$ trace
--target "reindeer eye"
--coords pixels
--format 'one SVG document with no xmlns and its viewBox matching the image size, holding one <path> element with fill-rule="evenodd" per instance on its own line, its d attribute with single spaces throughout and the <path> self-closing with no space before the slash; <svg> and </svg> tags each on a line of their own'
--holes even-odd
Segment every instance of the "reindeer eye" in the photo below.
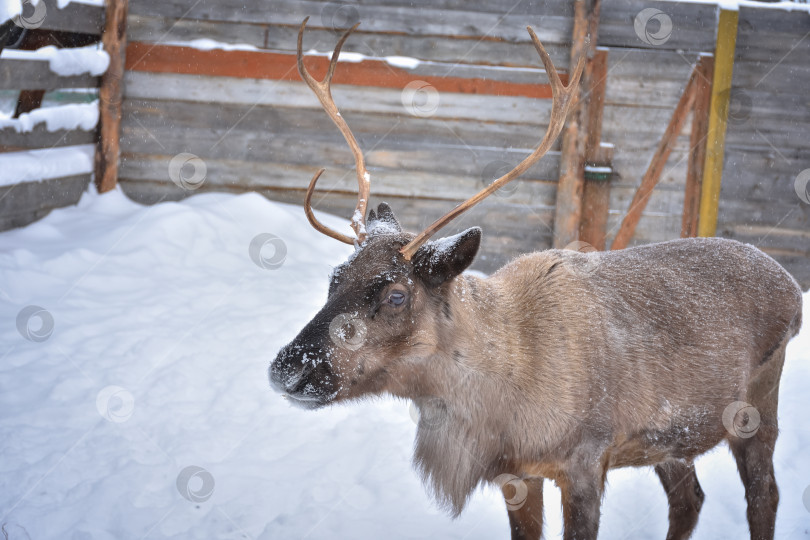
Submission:
<svg viewBox="0 0 810 540">
<path fill-rule="evenodd" d="M 405 298 L 406 298 L 405 294 L 401 292 L 396 291 L 391 293 L 390 293 L 386 301 L 389 304 L 395 307 L 401 306 L 405 302 Z"/>
</svg>

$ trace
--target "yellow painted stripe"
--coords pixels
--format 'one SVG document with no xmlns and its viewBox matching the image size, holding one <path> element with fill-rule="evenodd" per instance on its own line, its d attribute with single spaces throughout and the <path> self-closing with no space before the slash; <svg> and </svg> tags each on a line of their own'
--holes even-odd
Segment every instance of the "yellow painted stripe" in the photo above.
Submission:
<svg viewBox="0 0 810 540">
<path fill-rule="evenodd" d="M 706 151 L 700 207 L 700 213 L 698 229 L 698 236 L 714 236 L 716 232 L 724 155 L 725 137 L 726 133 L 738 22 L 738 11 L 721 10 L 718 25 L 715 55 L 715 60 Z"/>
</svg>

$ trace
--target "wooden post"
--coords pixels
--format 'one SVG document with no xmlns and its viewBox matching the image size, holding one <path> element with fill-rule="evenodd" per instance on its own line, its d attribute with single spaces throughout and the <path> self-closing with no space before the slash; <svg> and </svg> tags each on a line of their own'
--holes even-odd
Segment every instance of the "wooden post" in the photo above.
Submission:
<svg viewBox="0 0 810 540">
<path fill-rule="evenodd" d="M 704 55 L 699 58 L 697 66 L 696 94 L 693 109 L 692 125 L 682 222 L 681 237 L 697 237 L 701 193 L 706 151 L 711 93 L 714 61 L 713 56 Z"/>
<path fill-rule="evenodd" d="M 593 67 L 590 80 L 591 86 L 586 90 L 589 94 L 588 107 L 588 130 L 585 147 L 585 161 L 586 167 L 612 168 L 612 147 L 601 146 L 601 132 L 607 73 L 607 49 L 597 49 L 593 58 Z M 584 185 L 579 239 L 599 250 L 604 250 L 609 205 L 610 185 L 610 173 L 590 174 L 583 170 Z"/>
<path fill-rule="evenodd" d="M 99 93 L 99 104 L 100 110 L 98 136 L 98 144 L 95 156 L 95 181 L 97 189 L 101 193 L 114 189 L 117 182 L 121 113 L 122 89 L 125 61 L 127 0 L 106 0 L 106 16 L 102 40 L 103 48 L 110 56 L 110 64 L 102 78 Z"/>
<path fill-rule="evenodd" d="M 697 70 L 697 66 L 691 72 L 690 77 L 667 127 L 637 190 L 611 246 L 611 250 L 624 249 L 628 245 L 634 233 L 643 211 L 662 172 L 694 101 Z"/>
<path fill-rule="evenodd" d="M 569 65 L 573 67 L 581 54 L 587 54 L 589 58 L 582 77 L 579 90 L 574 97 L 579 100 L 570 116 L 562 137 L 559 181 L 557 187 L 554 232 L 554 247 L 562 248 L 578 239 L 582 210 L 582 201 L 584 186 L 585 145 L 588 131 L 587 120 L 587 96 L 583 96 L 582 88 L 590 88 L 593 75 L 592 59 L 597 42 L 600 7 L 600 0 L 575 0 L 573 38 Z M 589 36 L 590 42 L 585 41 Z"/>
<path fill-rule="evenodd" d="M 716 232 L 724 153 L 725 138 L 731 89 L 738 20 L 738 11 L 720 10 L 715 53 L 714 69 L 707 140 L 706 156 L 703 175 L 703 186 L 701 196 L 698 236 L 714 236 Z"/>
</svg>

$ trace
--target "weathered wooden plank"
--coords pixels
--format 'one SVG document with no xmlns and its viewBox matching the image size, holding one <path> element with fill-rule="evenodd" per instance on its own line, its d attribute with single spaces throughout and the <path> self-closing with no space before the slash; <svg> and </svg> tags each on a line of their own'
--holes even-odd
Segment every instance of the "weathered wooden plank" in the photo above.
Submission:
<svg viewBox="0 0 810 540">
<path fill-rule="evenodd" d="M 41 22 L 35 28 L 47 30 L 73 32 L 97 35 L 101 34 L 104 18 L 104 11 L 102 7 L 83 3 L 73 2 L 62 8 L 58 7 L 58 0 L 40 0 L 37 9 L 37 17 L 42 17 Z M 29 5 L 25 5 L 26 10 L 33 7 Z"/>
<path fill-rule="evenodd" d="M 600 22 L 600 46 L 608 47 L 681 50 L 691 52 L 711 52 L 714 48 L 716 6 L 709 4 L 678 3 L 663 1 L 629 0 L 614 0 L 605 3 Z M 633 24 L 644 9 L 656 9 L 664 17 L 660 19 L 648 19 L 646 26 L 641 24 L 638 34 Z M 667 21 L 670 27 L 662 26 L 662 21 Z"/>
<path fill-rule="evenodd" d="M 413 69 L 405 69 L 391 65 L 384 60 L 368 58 L 358 62 L 343 62 L 336 71 L 332 84 L 403 89 L 415 83 L 421 87 L 430 86 L 438 92 L 462 93 L 541 98 L 551 98 L 551 85 L 538 83 L 541 70 L 532 70 L 528 73 L 524 70 L 459 67 L 454 75 L 449 75 L 450 68 L 433 64 L 421 64 Z M 202 51 L 191 47 L 133 42 L 127 47 L 127 70 L 192 75 L 296 81 L 300 81 L 295 55 L 263 51 L 221 50 Z M 304 61 L 312 73 L 326 73 L 329 63 L 325 56 L 311 56 Z M 514 72 L 523 82 L 508 79 L 509 72 Z M 497 74 L 497 78 L 486 77 L 486 71 Z M 560 76 L 565 84 L 568 77 Z"/>
<path fill-rule="evenodd" d="M 810 26 L 810 14 L 805 7 L 799 4 L 793 5 L 784 5 L 775 10 L 765 3 L 760 5 L 754 4 L 740 5 L 740 31 L 749 34 L 762 32 L 781 33 L 787 35 L 802 36 L 806 35 Z"/>
<path fill-rule="evenodd" d="M 171 155 L 182 152 L 191 152 L 203 158 L 317 164 L 327 167 L 352 168 L 353 162 L 345 142 L 322 111 L 193 103 L 131 100 L 125 103 L 122 133 L 122 150 L 130 153 Z M 515 165 L 532 151 L 532 146 L 541 136 L 542 128 L 525 126 L 511 131 L 507 126 L 469 121 L 446 121 L 357 113 L 347 118 L 371 168 L 382 167 L 450 174 L 460 174 L 482 179 L 486 169 L 496 163 Z M 527 178 L 556 179 L 560 153 L 555 149 L 525 174 Z"/>
<path fill-rule="evenodd" d="M 779 228 L 768 226 L 741 224 L 727 224 L 724 228 L 724 235 L 756 246 L 762 249 L 767 249 L 782 252 L 790 252 L 810 258 L 810 229 L 799 230 Z"/>
<path fill-rule="evenodd" d="M 680 224 L 684 195 L 682 190 L 663 188 L 659 185 L 651 194 L 647 205 L 641 215 L 646 216 L 677 216 L 679 220 L 678 226 L 671 230 L 672 238 L 679 238 Z M 624 217 L 631 202 L 636 192 L 635 188 L 614 186 L 610 190 L 610 215 L 620 215 Z M 609 233 L 611 237 L 615 236 L 619 229 L 618 225 Z M 642 228 L 639 224 L 638 231 Z"/>
<path fill-rule="evenodd" d="M 539 67 L 536 51 L 526 39 L 518 42 L 492 40 L 482 40 L 478 37 L 431 36 L 389 33 L 368 33 L 358 32 L 343 47 L 344 51 L 375 57 L 400 56 L 435 62 L 441 64 L 437 68 L 455 74 L 460 70 L 492 65 L 500 66 Z M 143 14 L 130 16 L 128 20 L 128 31 L 132 40 L 153 43 L 179 42 L 205 38 L 225 43 L 250 45 L 263 49 L 295 53 L 298 26 L 198 20 L 185 18 L 180 20 Z M 306 48 L 325 52 L 333 49 L 338 36 L 333 30 L 326 28 L 308 27 L 305 39 Z M 555 65 L 562 70 L 568 67 L 568 44 L 545 40 L 544 45 Z M 540 25 L 546 24 L 541 19 L 535 26 L 537 31 L 541 31 Z M 495 77 L 499 72 L 490 70 L 488 76 Z"/>
<path fill-rule="evenodd" d="M 683 86 L 683 81 L 687 80 L 696 59 L 696 55 L 665 50 L 633 49 L 613 49 L 609 58 L 606 104 L 612 106 L 651 108 L 659 108 L 671 111 L 678 102 Z"/>
<path fill-rule="evenodd" d="M 525 0 L 516 4 L 500 2 L 494 2 L 490 0 L 408 0 L 407 4 L 400 0 L 355 0 L 349 5 L 341 4 L 331 0 L 312 0 L 323 5 L 323 18 L 334 16 L 338 26 L 345 25 L 345 21 L 352 12 L 346 13 L 345 8 L 361 10 L 366 7 L 377 6 L 407 7 L 414 12 L 423 8 L 440 8 L 446 10 L 454 10 L 502 14 L 507 11 L 512 14 L 529 15 L 551 15 L 573 17 L 573 5 L 569 2 L 549 2 L 545 0 Z M 342 6 L 345 10 L 339 13 L 334 13 L 336 6 Z"/>
<path fill-rule="evenodd" d="M 67 206 L 77 203 L 90 182 L 90 174 L 45 180 L 40 182 L 25 182 L 9 186 L 0 186 L 0 230 L 5 230 L 26 225 L 41 218 L 55 208 Z"/>
<path fill-rule="evenodd" d="M 418 9 L 419 16 L 415 18 L 413 9 L 399 5 L 394 6 L 374 5 L 357 8 L 362 32 L 390 32 L 425 36 L 429 35 L 469 37 L 529 42 L 525 29 L 526 23 L 535 21 L 540 39 L 544 41 L 562 43 L 569 42 L 572 17 L 538 12 L 527 21 L 527 15 L 515 11 L 504 13 L 488 13 L 442 9 L 433 7 L 422 7 Z M 186 0 L 166 0 L 161 2 L 137 3 L 131 8 L 134 15 L 162 16 L 177 19 L 184 18 L 217 21 L 267 23 L 281 25 L 298 26 L 305 17 L 309 16 L 313 27 L 332 29 L 333 25 L 329 18 L 321 19 L 325 4 L 304 0 L 274 0 L 273 10 L 256 10 L 239 0 L 201 0 L 190 5 Z"/>
<path fill-rule="evenodd" d="M 810 103 L 806 95 L 801 96 L 792 94 L 771 93 L 732 87 L 730 95 L 729 116 L 726 134 L 726 147 L 747 150 L 772 150 L 787 156 L 795 150 L 804 150 L 810 137 Z M 809 73 L 806 80 L 810 80 Z"/>
<path fill-rule="evenodd" d="M 49 131 L 44 124 L 37 124 L 31 131 L 19 133 L 10 127 L 0 129 L 0 149 L 5 148 L 7 152 L 13 149 L 31 149 L 61 146 L 66 146 L 93 143 L 96 139 L 95 131 L 71 130 L 61 130 Z"/>
<path fill-rule="evenodd" d="M 279 162 L 252 162 L 203 158 L 206 168 L 205 185 L 242 191 L 268 188 L 273 189 L 304 189 L 317 167 Z M 457 201 L 470 197 L 483 187 L 485 180 L 478 176 L 455 175 L 397 169 L 378 168 L 370 170 L 373 192 L 380 197 L 384 195 Z M 124 153 L 121 158 L 121 178 L 143 181 L 167 181 L 170 162 L 174 155 L 147 155 Z M 553 208 L 556 185 L 552 182 L 520 180 L 496 197 L 517 204 L 539 206 Z M 329 170 L 320 181 L 316 192 L 356 193 L 356 181 L 352 170 Z"/>
<path fill-rule="evenodd" d="M 744 60 L 735 61 L 734 75 L 732 88 L 743 89 L 748 92 L 757 91 L 768 94 L 807 96 L 797 82 L 807 80 L 810 76 L 810 68 L 805 60 L 794 59 L 794 53 L 783 49 L 779 56 L 771 60 L 757 62 Z"/>
<path fill-rule="evenodd" d="M 124 71 L 127 40 L 126 29 L 126 15 L 128 7 L 128 0 L 107 0 L 104 32 L 102 36 L 102 44 L 110 59 L 109 66 L 102 78 L 99 93 L 99 137 L 95 157 L 94 178 L 99 194 L 114 189 L 117 180 L 118 158 L 120 150 L 121 106 L 123 91 L 122 84 Z"/>
<path fill-rule="evenodd" d="M 806 154 L 802 151 L 796 151 L 784 156 L 771 149 L 761 149 L 753 151 L 730 148 L 726 154 L 723 183 L 721 187 L 721 200 L 745 200 L 764 205 L 776 202 L 795 205 L 798 201 L 794 186 L 795 179 L 798 173 L 806 167 Z"/>
<path fill-rule="evenodd" d="M 352 161 L 344 142 L 320 109 L 308 110 L 194 103 L 132 100 L 125 102 L 122 141 L 124 152 L 171 154 L 185 151 L 221 159 L 284 161 L 346 169 L 352 168 Z M 372 166 L 462 174 L 478 178 L 492 161 L 499 160 L 513 165 L 528 154 L 544 127 L 514 124 L 484 123 L 473 120 L 446 121 L 429 118 L 400 117 L 393 119 L 373 114 L 353 113 L 348 120 Z M 635 139 L 627 145 L 617 147 L 614 163 L 617 171 L 616 186 L 636 186 L 654 148 L 647 140 Z M 682 137 L 665 170 L 660 184 L 684 185 L 688 139 Z M 526 174 L 528 178 L 553 179 L 557 174 L 559 153 L 552 151 Z"/>
<path fill-rule="evenodd" d="M 768 203 L 733 199 L 721 200 L 719 205 L 718 222 L 717 230 L 719 235 L 725 236 L 728 231 L 740 225 L 762 227 L 787 230 L 810 230 L 810 207 L 794 202 L 775 201 Z"/>
<path fill-rule="evenodd" d="M 312 93 L 304 84 L 295 82 L 134 72 L 127 72 L 125 76 L 125 98 L 133 99 L 178 100 L 207 103 L 211 102 L 310 108 L 321 109 L 320 105 Z M 481 96 L 453 93 L 440 93 L 431 118 L 438 119 L 469 118 L 484 122 L 527 124 L 543 126 L 547 123 L 551 104 L 550 100 L 526 98 L 513 96 Z M 355 111 L 401 115 L 411 115 L 412 109 L 403 104 L 402 92 L 392 89 L 356 87 L 338 84 L 331 89 L 336 103 L 343 114 Z"/>
<path fill-rule="evenodd" d="M 9 59 L 0 59 L 0 89 L 8 89 L 21 90 L 25 89 L 36 90 L 52 90 L 64 88 L 93 88 L 99 86 L 99 78 L 87 74 L 74 76 L 60 76 L 51 71 L 47 61 L 35 60 Z"/>
</svg>

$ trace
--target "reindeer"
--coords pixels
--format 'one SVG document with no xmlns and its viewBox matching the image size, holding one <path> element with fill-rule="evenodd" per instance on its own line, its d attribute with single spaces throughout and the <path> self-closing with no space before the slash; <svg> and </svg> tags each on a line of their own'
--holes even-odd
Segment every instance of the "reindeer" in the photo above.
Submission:
<svg viewBox="0 0 810 540">
<path fill-rule="evenodd" d="M 304 68 L 302 54 L 303 21 L 298 34 L 298 70 L 346 139 L 355 157 L 359 196 L 352 223 L 356 239 L 325 227 L 312 213 L 311 196 L 322 169 L 311 179 L 305 200 L 305 212 L 315 229 L 357 248 L 354 254 L 331 274 L 326 304 L 289 344 L 282 348 L 268 371 L 271 385 L 296 405 L 310 409 L 373 395 L 390 395 L 412 400 L 420 413 L 413 461 L 438 502 L 457 517 L 477 486 L 487 482 L 500 486 L 506 501 L 513 540 L 542 537 L 543 479 L 552 479 L 561 489 L 565 539 L 596 539 L 607 470 L 618 467 L 653 466 L 669 498 L 669 540 L 689 538 L 705 497 L 695 473 L 694 459 L 725 440 L 735 458 L 746 494 L 751 539 L 773 539 L 778 498 L 772 459 L 777 433 L 777 398 L 786 345 L 801 326 L 801 289 L 780 265 L 753 246 L 718 238 L 690 238 L 608 252 L 583 252 L 553 249 L 521 256 L 485 279 L 464 273 L 476 256 L 483 232 L 475 227 L 441 240 L 429 240 L 443 225 L 536 163 L 560 133 L 583 68 L 581 58 L 566 88 L 534 31 L 527 28 L 552 84 L 553 104 L 549 129 L 535 151 L 516 167 L 417 235 L 403 231 L 390 207 L 383 203 L 366 214 L 370 183 L 359 146 L 331 98 L 330 85 L 341 47 L 356 25 L 339 39 L 323 82 L 315 80 Z"/>
</svg>

